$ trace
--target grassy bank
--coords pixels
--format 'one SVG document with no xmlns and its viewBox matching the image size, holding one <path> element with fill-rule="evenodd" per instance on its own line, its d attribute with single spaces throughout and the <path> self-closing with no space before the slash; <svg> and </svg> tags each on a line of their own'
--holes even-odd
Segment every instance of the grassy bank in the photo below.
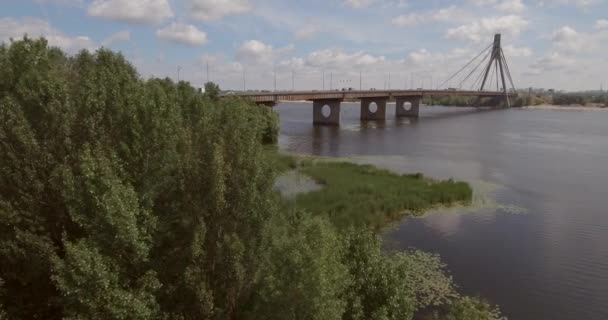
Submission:
<svg viewBox="0 0 608 320">
<path fill-rule="evenodd" d="M 315 159 L 299 158 L 276 153 L 271 156 L 276 166 L 284 170 L 295 169 L 310 177 L 323 186 L 321 190 L 298 194 L 292 202 L 296 207 L 318 215 L 327 215 L 335 226 L 341 229 L 353 226 L 365 226 L 377 229 L 406 215 L 418 215 L 435 206 L 470 202 L 472 198 L 472 190 L 467 183 L 450 180 L 442 181 L 436 181 L 425 177 L 421 174 L 402 175 L 368 165 L 361 165 L 345 162 L 327 161 Z"/>
</svg>

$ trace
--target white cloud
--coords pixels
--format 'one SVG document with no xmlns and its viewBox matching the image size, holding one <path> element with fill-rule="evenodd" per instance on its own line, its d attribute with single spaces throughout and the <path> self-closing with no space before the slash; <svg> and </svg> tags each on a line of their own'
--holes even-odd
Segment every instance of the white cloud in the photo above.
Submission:
<svg viewBox="0 0 608 320">
<path fill-rule="evenodd" d="M 554 0 L 561 4 L 573 4 L 579 7 L 583 8 L 588 7 L 592 5 L 594 5 L 600 2 L 600 0 Z"/>
<path fill-rule="evenodd" d="M 300 40 L 304 40 L 312 38 L 313 36 L 321 31 L 321 29 L 319 26 L 312 24 L 303 27 L 295 31 L 294 34 L 295 39 Z"/>
<path fill-rule="evenodd" d="M 248 40 L 243 43 L 237 51 L 236 58 L 239 61 L 246 64 L 269 64 L 273 61 L 275 52 L 273 47 L 262 42 L 257 40 Z"/>
<path fill-rule="evenodd" d="M 595 5 L 601 2 L 603 0 L 541 0 L 539 1 L 537 0 L 537 4 L 539 7 L 543 7 L 547 5 L 574 5 L 580 8 L 585 9 L 593 5 Z"/>
<path fill-rule="evenodd" d="M 367 7 L 377 1 L 375 0 L 344 0 L 343 3 L 348 6 L 356 9 L 361 8 Z"/>
<path fill-rule="evenodd" d="M 173 16 L 168 0 L 94 0 L 87 10 L 89 15 L 106 19 L 134 23 L 159 23 Z"/>
<path fill-rule="evenodd" d="M 555 47 L 559 49 L 564 51 L 575 52 L 580 51 L 593 45 L 587 35 L 578 32 L 572 28 L 568 26 L 564 26 L 553 32 L 551 39 Z"/>
<path fill-rule="evenodd" d="M 423 48 L 409 53 L 404 63 L 409 66 L 418 70 L 423 70 L 436 73 L 442 73 L 448 69 L 459 68 L 475 56 L 472 51 L 468 49 L 458 48 L 453 49 L 444 53 L 442 52 L 431 52 Z"/>
<path fill-rule="evenodd" d="M 43 4 L 50 4 L 66 6 L 74 6 L 79 7 L 83 5 L 83 0 L 35 0 L 35 2 Z"/>
<path fill-rule="evenodd" d="M 307 66 L 315 67 L 334 68 L 339 68 L 343 67 L 350 68 L 355 67 L 368 66 L 384 62 L 386 57 L 382 56 L 375 56 L 362 52 L 346 53 L 339 49 L 326 49 L 312 52 L 306 57 L 305 61 Z"/>
<path fill-rule="evenodd" d="M 513 13 L 520 13 L 524 11 L 526 7 L 525 6 L 522 1 L 523 0 L 506 0 L 501 3 L 497 5 L 496 4 L 496 8 L 502 11 Z"/>
<path fill-rule="evenodd" d="M 396 17 L 392 19 L 392 23 L 395 25 L 400 26 L 414 26 L 424 21 L 425 20 L 420 17 L 420 15 L 414 13 L 411 13 L 407 14 L 403 14 Z"/>
<path fill-rule="evenodd" d="M 506 45 L 508 46 L 503 46 L 503 50 L 506 57 L 509 58 L 528 57 L 532 56 L 533 53 L 531 49 L 527 47 L 516 47 L 512 45 Z"/>
<path fill-rule="evenodd" d="M 201 31 L 192 25 L 185 24 L 173 22 L 169 25 L 161 29 L 157 30 L 156 35 L 161 39 L 172 42 L 184 44 L 192 46 L 197 46 L 205 44 L 208 41 L 206 32 Z"/>
<path fill-rule="evenodd" d="M 252 7 L 248 0 L 189 0 L 189 14 L 195 19 L 203 21 L 212 21 L 221 19 L 225 16 L 245 13 L 251 10 Z"/>
<path fill-rule="evenodd" d="M 116 42 L 123 41 L 129 41 L 130 39 L 130 32 L 125 30 L 124 31 L 120 31 L 113 34 L 108 37 L 102 41 L 102 45 L 105 46 L 109 46 L 114 43 Z"/>
<path fill-rule="evenodd" d="M 538 73 L 539 70 L 541 72 L 560 70 L 570 67 L 576 64 L 576 60 L 570 57 L 564 55 L 558 52 L 552 52 L 547 55 L 540 58 L 534 63 L 530 66 L 531 68 L 530 73 Z"/>
<path fill-rule="evenodd" d="M 417 12 L 400 15 L 392 19 L 392 24 L 399 26 L 412 26 L 424 23 L 441 22 L 457 22 L 470 19 L 470 15 L 466 12 L 454 6 L 443 8 L 435 11 Z"/>
<path fill-rule="evenodd" d="M 21 19 L 9 18 L 0 18 L 0 41 L 4 42 L 8 42 L 11 38 L 16 39 L 20 39 L 26 34 L 31 37 L 37 37 L 44 36 L 48 41 L 50 45 L 59 47 L 68 52 L 73 53 L 83 49 L 93 50 L 97 48 L 97 44 L 87 36 L 69 36 L 54 28 L 47 22 L 41 19 L 26 17 Z"/>
<path fill-rule="evenodd" d="M 483 18 L 472 23 L 449 29 L 446 34 L 447 39 L 470 40 L 475 42 L 491 40 L 493 34 L 500 33 L 515 36 L 519 35 L 522 31 L 526 29 L 529 23 L 528 21 L 517 15 L 509 15 L 505 16 L 488 18 Z"/>
<path fill-rule="evenodd" d="M 468 0 L 469 3 L 479 6 L 483 6 L 488 5 L 495 4 L 499 1 L 497 0 Z"/>
<path fill-rule="evenodd" d="M 598 29 L 608 29 L 608 19 L 600 19 L 596 21 L 595 28 Z"/>
</svg>

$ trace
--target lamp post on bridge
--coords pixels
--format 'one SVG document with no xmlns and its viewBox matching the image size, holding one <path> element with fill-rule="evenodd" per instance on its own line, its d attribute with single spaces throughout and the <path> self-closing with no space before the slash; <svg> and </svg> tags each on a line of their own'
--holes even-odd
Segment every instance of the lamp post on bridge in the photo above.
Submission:
<svg viewBox="0 0 608 320">
<path fill-rule="evenodd" d="M 325 70 L 323 67 L 322 72 L 322 78 L 323 76 L 322 82 L 323 86 L 322 88 L 324 92 L 325 90 Z"/>
</svg>

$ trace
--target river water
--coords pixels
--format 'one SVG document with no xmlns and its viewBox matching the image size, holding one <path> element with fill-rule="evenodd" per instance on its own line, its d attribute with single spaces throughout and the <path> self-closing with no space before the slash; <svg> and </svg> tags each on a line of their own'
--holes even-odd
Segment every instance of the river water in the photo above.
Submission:
<svg viewBox="0 0 608 320">
<path fill-rule="evenodd" d="M 307 103 L 286 103 L 276 107 L 281 119 L 280 147 L 285 151 L 319 156 L 346 157 L 354 161 L 372 164 L 402 172 L 420 172 L 433 177 L 463 179 L 474 186 L 475 199 L 473 207 L 435 211 L 422 218 L 406 219 L 384 234 L 386 247 L 396 250 L 413 247 L 440 254 L 463 293 L 481 296 L 498 305 L 509 319 L 535 320 L 544 319 L 608 320 L 608 111 L 561 111 L 518 109 L 481 111 L 470 108 L 440 107 L 422 107 L 420 120 L 394 119 L 394 104 L 387 107 L 387 120 L 383 122 L 359 122 L 359 104 L 342 104 L 341 127 L 312 127 L 312 105 Z"/>
</svg>

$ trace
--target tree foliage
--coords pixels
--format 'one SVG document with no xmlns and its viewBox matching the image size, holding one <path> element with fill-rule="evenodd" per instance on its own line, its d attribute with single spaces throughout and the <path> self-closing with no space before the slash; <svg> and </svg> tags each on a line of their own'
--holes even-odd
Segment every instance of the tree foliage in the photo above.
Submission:
<svg viewBox="0 0 608 320">
<path fill-rule="evenodd" d="M 480 298 L 462 297 L 461 298 L 455 299 L 445 306 L 443 314 L 435 314 L 434 318 L 437 320 L 506 320 L 506 318 L 501 316 L 499 309 L 496 307 L 492 306 Z"/>
<path fill-rule="evenodd" d="M 324 216 L 281 210 L 273 188 L 275 169 L 264 154 L 264 143 L 275 143 L 279 127 L 276 113 L 239 98 L 219 98 L 210 91 L 203 95 L 186 82 L 175 83 L 169 79 L 142 79 L 122 55 L 103 49 L 93 53 L 84 51 L 70 58 L 55 48 L 50 48 L 45 40 L 25 39 L 0 46 L 0 280 L 0 319 L 258 319 L 411 319 L 416 310 L 444 303 L 453 293 L 453 286 L 438 258 L 419 252 L 383 255 L 377 237 L 365 232 L 342 233 Z"/>
</svg>

